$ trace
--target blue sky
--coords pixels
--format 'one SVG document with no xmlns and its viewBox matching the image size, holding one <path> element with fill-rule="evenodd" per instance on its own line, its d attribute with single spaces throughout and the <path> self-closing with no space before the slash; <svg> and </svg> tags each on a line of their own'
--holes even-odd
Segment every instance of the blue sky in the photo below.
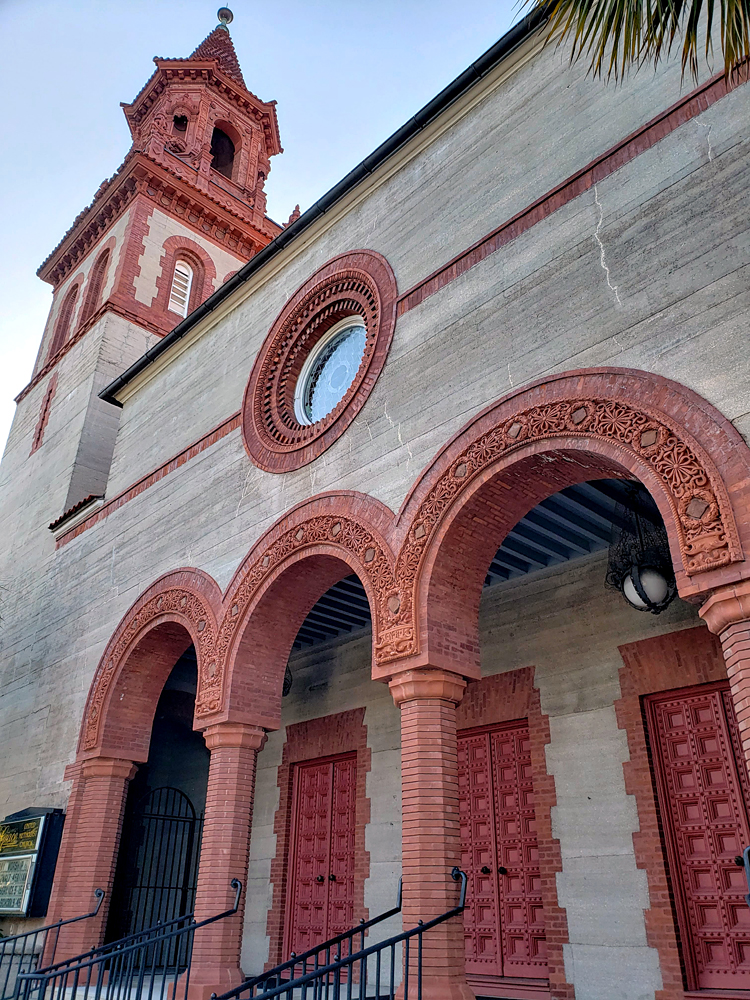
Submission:
<svg viewBox="0 0 750 1000">
<path fill-rule="evenodd" d="M 0 71 L 1 116 L 0 175 L 2 182 L 0 296 L 4 306 L 0 334 L 0 443 L 3 447 L 15 408 L 13 398 L 28 381 L 51 300 L 51 289 L 34 274 L 105 178 L 116 170 L 130 146 L 129 133 L 119 103 L 131 101 L 151 74 L 153 56 L 186 57 L 215 26 L 218 3 L 205 0 L 127 0 L 123 2 L 0 0 L 0 36 L 6 40 Z M 231 33 L 248 87 L 263 100 L 276 99 L 284 154 L 274 158 L 266 187 L 270 217 L 285 222 L 297 202 L 304 210 L 491 45 L 521 16 L 514 0 L 432 0 L 291 0 L 273 5 L 234 0 Z"/>
</svg>

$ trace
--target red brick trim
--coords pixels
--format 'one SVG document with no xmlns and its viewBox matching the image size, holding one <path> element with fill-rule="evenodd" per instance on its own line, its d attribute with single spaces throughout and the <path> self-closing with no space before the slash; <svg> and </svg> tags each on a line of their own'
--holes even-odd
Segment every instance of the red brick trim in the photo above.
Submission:
<svg viewBox="0 0 750 1000">
<path fill-rule="evenodd" d="M 534 667 L 528 667 L 469 682 L 463 699 L 457 708 L 457 725 L 460 736 L 461 730 L 509 722 L 522 718 L 528 719 L 531 744 L 534 794 L 545 917 L 550 993 L 553 1000 L 575 1000 L 574 987 L 566 981 L 564 965 L 563 946 L 569 942 L 566 910 L 559 905 L 556 876 L 562 869 L 562 859 L 559 841 L 552 836 L 551 810 L 557 803 L 554 776 L 548 773 L 545 748 L 551 741 L 549 717 L 542 714 L 539 690 L 534 687 Z"/>
<path fill-rule="evenodd" d="M 175 266 L 178 260 L 183 259 L 193 268 L 193 275 L 188 312 L 191 312 L 213 292 L 216 275 L 215 263 L 209 254 L 196 242 L 184 236 L 171 236 L 164 242 L 162 255 L 160 261 L 160 273 L 156 280 L 157 294 L 150 307 L 164 322 L 166 332 L 172 329 L 183 317 L 169 309 L 169 300 Z"/>
<path fill-rule="evenodd" d="M 53 331 L 47 355 L 47 363 L 51 362 L 58 357 L 62 349 L 73 336 L 73 317 L 79 302 L 79 297 L 83 283 L 83 276 L 79 273 L 66 290 L 53 326 Z"/>
<path fill-rule="evenodd" d="M 78 759 L 104 755 L 139 761 L 147 760 L 153 717 L 161 691 L 174 664 L 192 642 L 196 652 L 199 684 L 210 687 L 217 672 L 216 636 L 221 603 L 219 588 L 209 575 L 199 570 L 186 568 L 163 575 L 140 596 L 123 618 L 104 651 L 91 684 L 84 712 L 78 748 Z"/>
<path fill-rule="evenodd" d="M 284 473 L 301 467 L 317 458 L 340 437 L 364 405 L 384 365 L 393 335 L 397 291 L 395 277 L 386 259 L 374 251 L 358 250 L 334 258 L 312 275 L 287 303 L 275 321 L 253 367 L 243 400 L 243 440 L 251 460 L 266 472 Z M 306 359 L 324 334 L 335 324 L 348 316 L 358 316 L 364 321 L 367 333 L 365 350 L 357 375 L 344 397 L 329 415 L 312 425 L 299 424 L 294 411 L 294 395 L 297 378 Z"/>
<path fill-rule="evenodd" d="M 57 548 L 61 547 L 88 529 L 103 520 L 112 513 L 197 455 L 240 426 L 241 413 L 237 412 L 195 442 L 172 457 L 152 472 L 146 475 L 106 503 L 94 513 L 69 531 L 61 535 L 57 541 Z"/>
<path fill-rule="evenodd" d="M 100 246 L 86 279 L 84 301 L 79 314 L 78 327 L 89 326 L 88 322 L 94 314 L 98 312 L 103 304 L 102 295 L 113 262 L 113 258 L 116 247 L 116 240 L 113 235 Z"/>
<path fill-rule="evenodd" d="M 626 791 L 635 797 L 639 820 L 639 831 L 632 834 L 637 867 L 646 871 L 651 905 L 645 912 L 647 943 L 658 951 L 664 989 L 656 992 L 656 1000 L 682 1000 L 689 995 L 685 990 L 670 883 L 649 757 L 647 738 L 641 702 L 641 696 L 728 679 L 720 643 L 704 626 L 694 628 L 619 646 L 624 665 L 620 670 L 621 697 L 615 704 L 618 724 L 627 734 L 630 759 L 623 764 Z"/>
<path fill-rule="evenodd" d="M 507 396 L 478 414 L 441 450 L 410 491 L 397 518 L 391 545 L 398 554 L 395 576 L 402 608 L 392 632 L 400 641 L 396 648 L 385 629 L 379 633 L 375 678 L 382 679 L 395 668 L 407 669 L 427 663 L 468 676 L 479 676 L 478 602 L 490 557 L 519 518 L 545 497 L 576 482 L 605 477 L 638 478 L 652 494 L 666 524 L 680 595 L 689 599 L 747 574 L 742 552 L 750 547 L 750 449 L 730 422 L 697 393 L 660 376 L 630 369 L 606 368 L 569 372 L 539 380 Z"/>
<path fill-rule="evenodd" d="M 658 143 L 678 127 L 699 115 L 734 88 L 727 83 L 723 74 L 717 75 L 684 97 L 527 207 L 403 293 L 398 300 L 399 317 L 414 308 L 499 249 L 513 240 Z"/>
<path fill-rule="evenodd" d="M 44 432 L 49 419 L 52 401 L 54 397 L 57 385 L 58 377 L 58 373 L 54 372 L 47 385 L 42 401 L 39 415 L 32 442 L 32 446 L 30 451 L 30 455 L 34 454 L 39 448 L 43 442 Z"/>
<path fill-rule="evenodd" d="M 289 957 L 283 953 L 286 909 L 290 883 L 289 859 L 291 850 L 293 797 L 292 792 L 294 764 L 349 753 L 356 753 L 357 766 L 355 850 L 356 854 L 355 883 L 355 917 L 367 920 L 370 914 L 364 905 L 364 885 L 370 871 L 370 854 L 365 848 L 365 831 L 370 819 L 370 801 L 366 793 L 366 778 L 371 766 L 371 752 L 367 744 L 367 728 L 364 722 L 365 708 L 361 708 L 288 726 L 282 756 L 282 762 L 278 770 L 279 805 L 275 815 L 276 854 L 271 863 L 270 881 L 273 887 L 273 902 L 267 918 L 267 933 L 270 939 L 269 961 L 266 968 L 272 967 Z"/>
<path fill-rule="evenodd" d="M 269 729 L 279 729 L 283 675 L 297 631 L 317 599 L 333 584 L 353 571 L 358 575 L 368 596 L 372 616 L 374 653 L 380 628 L 390 628 L 401 610 L 393 575 L 394 557 L 385 538 L 393 519 L 389 508 L 366 495 L 343 491 L 321 495 L 296 506 L 259 539 L 235 574 L 226 591 L 218 641 L 222 656 L 215 682 L 215 691 L 199 687 L 195 716 L 205 724 L 230 718 L 240 721 L 252 721 Z M 249 681 L 243 665 L 249 662 L 258 665 Z"/>
</svg>

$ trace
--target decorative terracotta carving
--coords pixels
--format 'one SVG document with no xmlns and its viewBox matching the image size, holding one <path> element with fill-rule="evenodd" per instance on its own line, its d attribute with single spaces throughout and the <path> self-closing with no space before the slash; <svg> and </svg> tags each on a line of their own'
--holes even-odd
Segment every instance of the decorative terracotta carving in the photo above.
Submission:
<svg viewBox="0 0 750 1000">
<path fill-rule="evenodd" d="M 373 530 L 353 517 L 332 514 L 316 516 L 289 529 L 267 548 L 258 553 L 237 587 L 226 599 L 225 610 L 219 628 L 215 651 L 216 673 L 210 677 L 210 687 L 202 672 L 196 702 L 196 717 L 205 717 L 217 711 L 221 703 L 222 676 L 239 623 L 245 621 L 244 613 L 258 590 L 288 556 L 301 549 L 322 543 L 336 546 L 354 555 L 361 566 L 360 575 L 366 578 L 375 599 L 371 609 L 374 635 L 379 635 L 384 649 L 393 656 L 401 648 L 412 648 L 414 637 L 410 611 L 410 595 L 399 588 L 394 577 L 392 562 L 387 549 Z"/>
<path fill-rule="evenodd" d="M 397 289 L 393 272 L 384 257 L 372 251 L 360 250 L 337 257 L 313 275 L 290 300 L 274 323 L 253 368 L 243 402 L 243 437 L 248 453 L 255 464 L 268 472 L 286 472 L 301 467 L 316 458 L 340 436 L 362 408 L 382 369 L 392 337 L 395 322 Z M 311 425 L 301 425 L 295 416 L 294 399 L 296 381 L 305 360 L 320 338 L 338 321 L 349 316 L 358 316 L 364 321 L 367 335 L 363 358 L 354 381 L 340 402 L 327 417 Z"/>
<path fill-rule="evenodd" d="M 191 591 L 175 587 L 158 592 L 120 626 L 101 661 L 88 704 L 84 723 L 82 749 L 86 751 L 94 749 L 98 743 L 102 709 L 113 682 L 126 659 L 128 653 L 148 629 L 164 621 L 183 621 L 193 638 L 199 668 L 199 685 L 206 703 L 217 708 L 221 677 L 215 652 L 215 628 L 213 614 L 201 598 Z"/>
<path fill-rule="evenodd" d="M 474 440 L 439 479 L 419 506 L 397 560 L 396 578 L 402 593 L 414 595 L 425 551 L 438 527 L 460 494 L 493 462 L 532 441 L 576 437 L 602 439 L 627 449 L 649 464 L 662 483 L 673 513 L 673 519 L 685 571 L 689 576 L 742 559 L 742 553 L 729 499 L 719 474 L 699 455 L 700 447 L 672 425 L 664 414 L 633 407 L 618 400 L 574 398 L 522 410 Z M 376 646 L 378 664 L 418 653 L 418 631 L 410 620 L 399 643 L 388 642 L 383 631 Z"/>
</svg>

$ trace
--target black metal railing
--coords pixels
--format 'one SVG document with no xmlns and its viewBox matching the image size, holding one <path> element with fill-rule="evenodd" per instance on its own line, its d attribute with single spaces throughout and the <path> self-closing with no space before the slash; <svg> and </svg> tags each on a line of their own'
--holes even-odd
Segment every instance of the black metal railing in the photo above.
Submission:
<svg viewBox="0 0 750 1000">
<path fill-rule="evenodd" d="M 8 937 L 0 937 L 0 1000 L 11 1000 L 16 994 L 17 978 L 20 974 L 35 971 L 41 962 L 51 964 L 54 960 L 61 928 L 97 916 L 106 893 L 101 889 L 96 889 L 94 895 L 97 901 L 94 909 L 88 913 L 74 917 L 60 920 L 52 924 Z"/>
<path fill-rule="evenodd" d="M 249 1000 L 254 997 L 261 997 L 266 1000 L 276 997 L 295 1000 L 394 1000 L 401 981 L 403 981 L 403 1000 L 432 1000 L 423 996 L 423 936 L 431 929 L 463 912 L 466 899 L 467 875 L 456 867 L 450 873 L 455 882 L 461 881 L 460 899 L 457 906 L 426 922 L 420 921 L 416 927 L 346 956 L 334 955 L 334 961 L 289 980 L 258 990 L 257 986 L 268 980 L 270 972 L 245 982 L 239 986 L 220 995 L 212 994 L 212 1000 Z M 350 934 L 356 934 L 359 929 L 355 928 Z"/>
<path fill-rule="evenodd" d="M 17 1000 L 177 1000 L 179 992 L 184 1000 L 187 996 L 195 931 L 238 912 L 243 883 L 234 878 L 231 883 L 235 891 L 235 900 L 231 908 L 196 923 L 192 912 L 101 946 L 86 953 L 34 971 L 18 975 Z"/>
<path fill-rule="evenodd" d="M 293 952 L 288 960 L 265 972 L 244 982 L 240 988 L 249 997 L 263 995 L 266 991 L 329 965 L 334 961 L 351 956 L 356 947 L 358 951 L 364 949 L 366 932 L 372 927 L 399 913 L 402 905 L 402 879 L 400 879 L 396 906 L 367 921 L 363 919 L 353 928 L 298 955 Z"/>
</svg>

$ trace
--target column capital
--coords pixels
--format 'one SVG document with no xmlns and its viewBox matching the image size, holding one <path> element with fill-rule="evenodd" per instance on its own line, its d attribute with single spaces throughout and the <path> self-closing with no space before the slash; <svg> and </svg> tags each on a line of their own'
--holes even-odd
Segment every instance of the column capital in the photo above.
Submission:
<svg viewBox="0 0 750 1000">
<path fill-rule="evenodd" d="M 266 741 L 266 731 L 261 727 L 243 723 L 224 722 L 209 726 L 203 733 L 207 746 L 210 751 L 220 748 L 244 748 L 260 750 Z"/>
<path fill-rule="evenodd" d="M 706 601 L 700 609 L 699 614 L 704 620 L 712 633 L 719 635 L 730 626 L 739 622 L 750 620 L 750 580 L 744 580 L 736 583 L 717 588 Z"/>
<path fill-rule="evenodd" d="M 137 772 L 137 765 L 131 760 L 98 756 L 82 760 L 80 764 L 80 773 L 84 778 L 101 777 L 117 778 L 128 781 L 132 779 Z"/>
<path fill-rule="evenodd" d="M 418 668 L 404 671 L 395 675 L 388 684 L 397 708 L 407 702 L 418 700 L 440 700 L 458 704 L 462 699 L 467 681 L 461 676 L 446 670 L 431 668 Z"/>
</svg>

